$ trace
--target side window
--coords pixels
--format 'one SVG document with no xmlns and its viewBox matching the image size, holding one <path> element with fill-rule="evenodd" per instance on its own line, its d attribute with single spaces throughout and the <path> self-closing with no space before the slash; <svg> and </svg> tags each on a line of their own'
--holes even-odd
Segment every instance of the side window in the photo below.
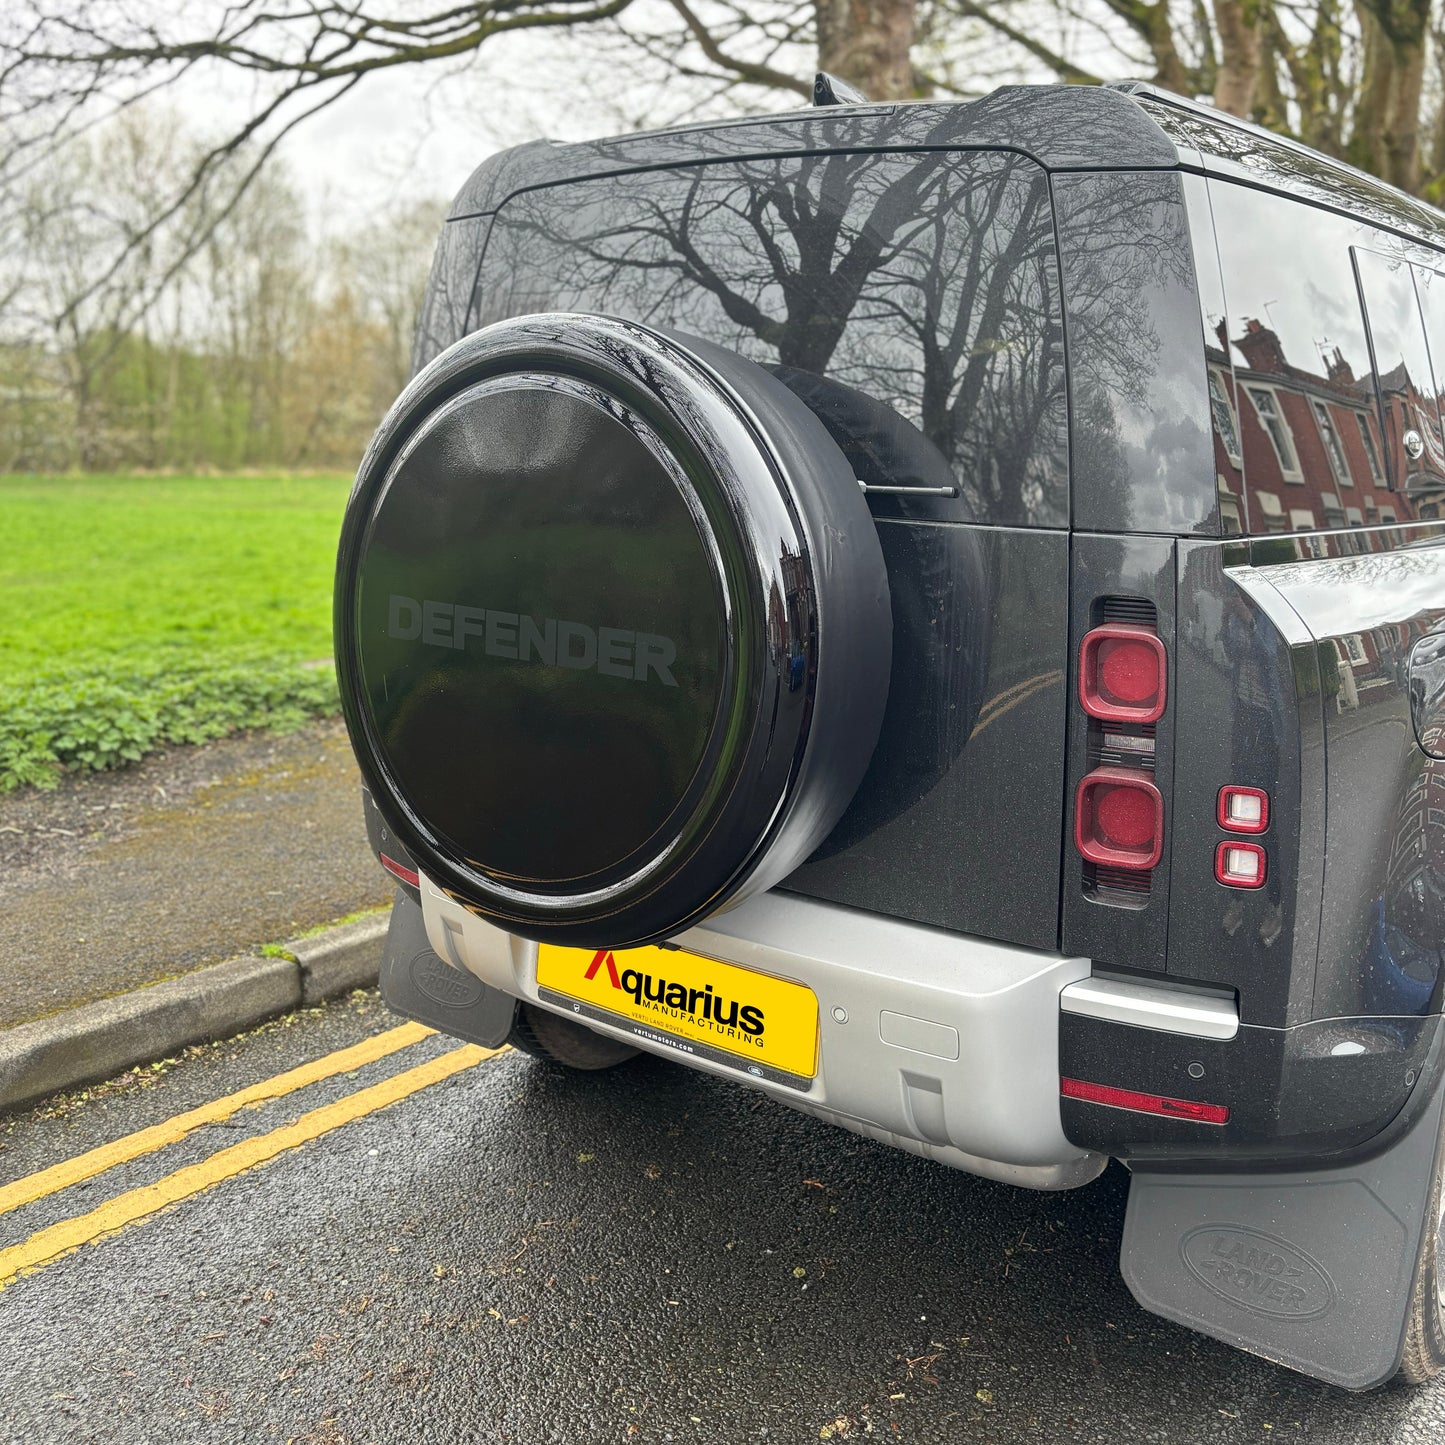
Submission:
<svg viewBox="0 0 1445 1445">
<path fill-rule="evenodd" d="M 1228 348 L 1226 310 L 1212 208 L 1207 183 L 1201 176 L 1185 175 L 1183 185 L 1202 323 L 1213 450 L 1215 493 L 1221 534 L 1238 535 L 1246 531 L 1243 461 L 1239 408 L 1249 403 L 1241 396 Z"/>
<path fill-rule="evenodd" d="M 1209 366 L 1208 381 L 1214 423 L 1217 433 L 1224 444 L 1226 456 L 1237 465 L 1242 460 L 1237 421 L 1223 370 L 1215 366 Z"/>
<path fill-rule="evenodd" d="M 1445 421 L 1445 258 L 1441 258 L 1441 269 L 1417 264 L 1414 268 L 1414 278 L 1426 332 L 1427 344 L 1435 380 L 1436 413 Z M 1445 514 L 1445 487 L 1420 496 L 1416 506 L 1416 514 L 1423 518 L 1437 518 Z"/>
<path fill-rule="evenodd" d="M 1331 407 L 1325 402 L 1314 400 L 1313 407 L 1321 436 L 1325 443 L 1327 456 L 1334 480 L 1342 486 L 1354 486 L 1350 477 L 1339 434 L 1336 429 Z"/>
<path fill-rule="evenodd" d="M 764 365 L 818 414 L 866 482 L 957 490 L 955 499 L 870 496 L 875 515 L 1063 528 L 1069 523 L 1067 423 L 1057 251 L 1047 176 L 1035 163 L 1010 154 L 930 151 L 903 155 L 837 152 L 699 165 L 583 180 L 515 195 L 497 213 L 481 268 L 479 323 L 544 309 L 602 312 L 690 332 Z M 1122 320 L 1115 345 L 1126 348 Z"/>
<path fill-rule="evenodd" d="M 1408 511 L 1401 495 L 1388 490 L 1402 402 L 1434 416 L 1437 430 L 1439 417 L 1408 262 L 1393 262 L 1397 274 L 1384 279 L 1364 256 L 1381 235 L 1363 224 L 1291 199 L 1224 181 L 1209 181 L 1225 294 L 1224 337 L 1241 400 L 1238 412 L 1248 531 L 1257 534 L 1296 533 L 1380 524 Z M 1372 350 L 1366 311 L 1377 343 L 1387 328 L 1393 337 L 1389 359 Z M 1381 316 L 1377 322 L 1371 290 L 1381 289 Z M 1445 282 L 1442 278 L 1440 299 L 1445 323 Z"/>
<path fill-rule="evenodd" d="M 1384 422 L 1385 461 L 1398 508 L 1407 516 L 1420 515 L 1422 501 L 1427 515 L 1445 488 L 1445 453 L 1430 355 L 1415 279 L 1416 270 L 1406 258 L 1359 247 L 1354 254 L 1367 316 Z"/>
</svg>

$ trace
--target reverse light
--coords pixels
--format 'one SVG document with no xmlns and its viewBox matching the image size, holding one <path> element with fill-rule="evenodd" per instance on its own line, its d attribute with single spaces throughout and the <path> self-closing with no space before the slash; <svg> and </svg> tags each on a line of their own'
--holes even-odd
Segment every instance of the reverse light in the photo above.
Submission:
<svg viewBox="0 0 1445 1445">
<path fill-rule="evenodd" d="M 1227 841 L 1218 845 L 1215 858 L 1215 875 L 1218 882 L 1229 887 L 1257 890 L 1265 884 L 1267 873 L 1267 856 L 1264 847 L 1252 843 Z"/>
<path fill-rule="evenodd" d="M 1147 774 L 1137 770 L 1108 766 L 1096 768 L 1081 781 L 1076 794 L 1075 843 L 1084 858 L 1097 865 L 1140 871 L 1152 869 L 1161 859 L 1164 834 L 1164 806 L 1161 794 Z"/>
<path fill-rule="evenodd" d="M 1260 834 L 1267 830 L 1269 823 L 1269 795 L 1262 790 L 1248 787 L 1226 786 L 1218 793 L 1217 818 L 1220 827 L 1232 832 L 1248 834 Z"/>
<path fill-rule="evenodd" d="M 1229 1120 L 1228 1106 L 1178 1099 L 1091 1083 L 1063 1077 L 1060 1092 L 1063 1097 L 1139 1112 L 1221 1126 Z"/>
<path fill-rule="evenodd" d="M 1113 623 L 1093 628 L 1081 642 L 1079 677 L 1080 702 L 1087 715 L 1104 721 L 1144 723 L 1154 722 L 1164 713 L 1166 698 L 1166 653 L 1160 638 L 1149 628 L 1133 624 Z"/>
</svg>

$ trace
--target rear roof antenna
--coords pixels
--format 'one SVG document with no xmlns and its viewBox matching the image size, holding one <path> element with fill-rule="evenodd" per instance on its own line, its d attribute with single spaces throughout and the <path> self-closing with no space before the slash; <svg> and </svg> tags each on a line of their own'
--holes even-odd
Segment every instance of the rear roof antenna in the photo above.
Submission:
<svg viewBox="0 0 1445 1445">
<path fill-rule="evenodd" d="M 813 88 L 813 106 L 818 107 L 869 104 L 868 97 L 855 87 L 825 71 L 819 71 L 816 75 Z"/>
</svg>

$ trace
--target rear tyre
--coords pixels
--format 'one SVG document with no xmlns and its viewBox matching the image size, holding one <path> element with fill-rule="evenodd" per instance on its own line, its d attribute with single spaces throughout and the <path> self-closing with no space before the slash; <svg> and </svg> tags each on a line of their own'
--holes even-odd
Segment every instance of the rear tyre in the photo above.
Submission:
<svg viewBox="0 0 1445 1445">
<path fill-rule="evenodd" d="M 523 1002 L 517 1009 L 508 1043 L 513 1047 L 536 1058 L 574 1070 L 595 1071 L 610 1068 L 626 1062 L 638 1053 L 637 1049 L 620 1041 L 600 1034 L 571 1020 Z"/>
<path fill-rule="evenodd" d="M 1422 1256 L 1410 1302 L 1403 1360 L 1397 1379 L 1401 1384 L 1415 1385 L 1427 1383 L 1445 1371 L 1445 1260 L 1441 1260 L 1445 1252 L 1445 1139 L 1437 1150 Z"/>
</svg>

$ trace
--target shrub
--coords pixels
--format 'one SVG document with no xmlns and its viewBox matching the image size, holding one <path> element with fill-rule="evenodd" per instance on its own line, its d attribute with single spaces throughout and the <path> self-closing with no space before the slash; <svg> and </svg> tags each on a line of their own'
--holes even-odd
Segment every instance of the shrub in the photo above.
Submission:
<svg viewBox="0 0 1445 1445">
<path fill-rule="evenodd" d="M 201 660 L 176 657 L 125 663 L 101 676 L 92 671 L 53 674 L 32 681 L 0 703 L 0 793 L 26 785 L 54 788 L 62 770 L 99 771 L 126 765 L 163 745 L 206 742 L 242 728 L 289 731 L 338 711 L 336 684 L 331 667 L 308 666 L 290 657 L 264 655 Z"/>
</svg>

